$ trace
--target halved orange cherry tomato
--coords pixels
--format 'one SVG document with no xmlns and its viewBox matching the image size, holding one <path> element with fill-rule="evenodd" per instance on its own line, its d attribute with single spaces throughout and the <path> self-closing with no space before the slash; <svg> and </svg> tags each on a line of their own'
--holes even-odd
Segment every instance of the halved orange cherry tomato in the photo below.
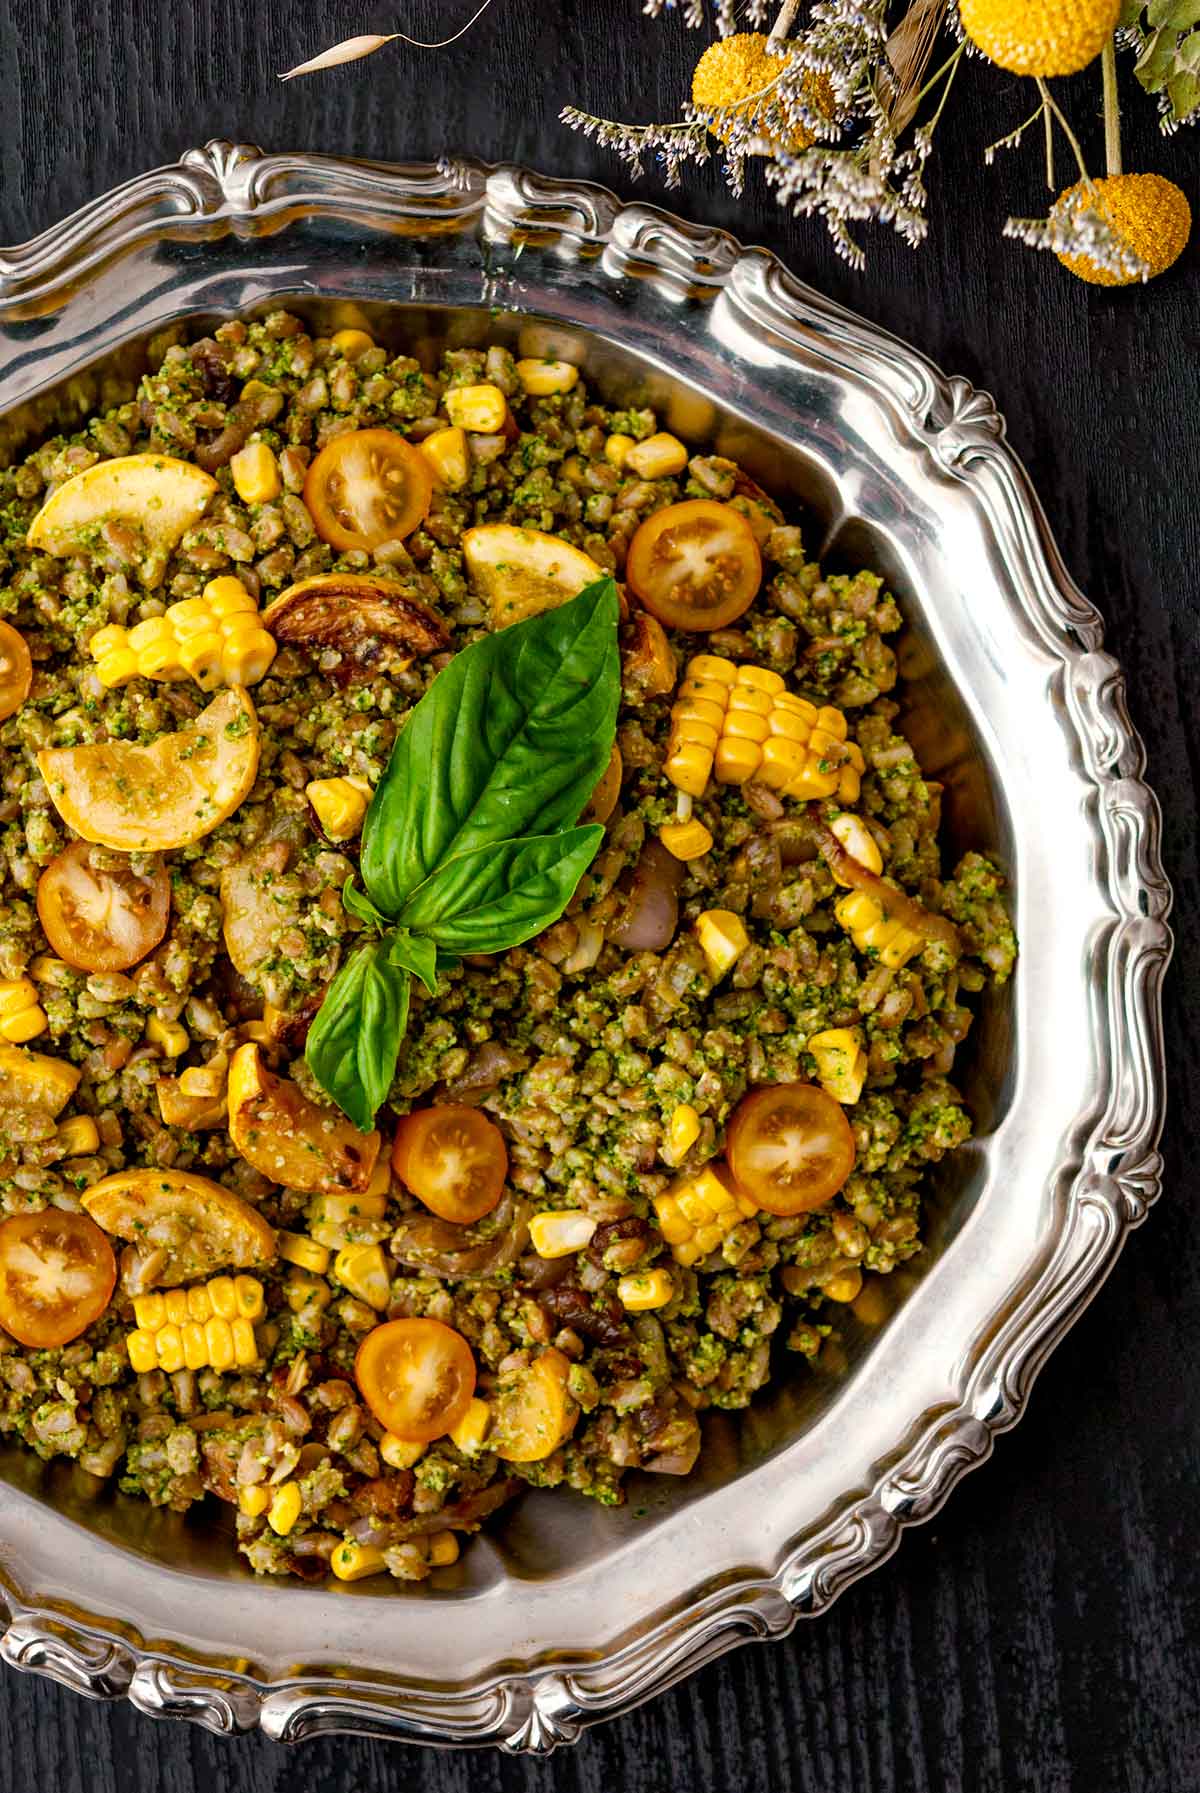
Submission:
<svg viewBox="0 0 1200 1793">
<path fill-rule="evenodd" d="M 86 971 L 122 971 L 140 962 L 160 943 L 166 931 L 170 906 L 170 878 L 160 861 L 148 875 L 135 872 L 129 864 L 107 865 L 116 856 L 110 851 L 77 839 L 50 862 L 39 878 L 36 899 L 39 918 L 53 951 L 70 965 Z"/>
<path fill-rule="evenodd" d="M 105 1311 L 115 1286 L 118 1265 L 108 1238 L 97 1224 L 85 1215 L 49 1207 L 39 1212 L 14 1215 L 0 1222 L 0 1325 L 22 1344 L 39 1349 L 59 1347 L 75 1339 Z"/>
<path fill-rule="evenodd" d="M 785 1083 L 756 1090 L 741 1101 L 729 1125 L 726 1150 L 727 1163 L 739 1188 L 765 1211 L 785 1217 L 823 1208 L 844 1185 L 855 1164 L 855 1142 L 842 1106 L 817 1086 L 801 1083 Z"/>
<path fill-rule="evenodd" d="M 402 1182 L 432 1212 L 447 1222 L 469 1224 L 491 1212 L 501 1199 L 508 1168 L 507 1148 L 498 1127 L 478 1109 L 462 1104 L 445 1104 L 411 1112 L 401 1120 L 393 1144 L 392 1165 Z"/>
<path fill-rule="evenodd" d="M 355 1375 L 359 1390 L 372 1415 L 390 1432 L 406 1442 L 428 1443 L 453 1429 L 463 1417 L 475 1392 L 476 1365 L 470 1346 L 460 1333 L 440 1322 L 425 1318 L 404 1318 L 380 1324 L 365 1336 L 356 1355 Z"/>
<path fill-rule="evenodd" d="M 428 512 L 433 489 L 431 469 L 425 457 L 401 435 L 390 429 L 374 428 L 341 434 L 326 445 L 313 460 L 305 480 L 304 498 L 320 537 L 340 551 L 373 550 L 381 544 L 408 536 L 419 526 Z"/>
<path fill-rule="evenodd" d="M 628 548 L 626 580 L 646 608 L 664 624 L 685 631 L 706 632 L 727 626 L 746 611 L 758 591 L 762 577 L 762 560 L 754 534 L 745 517 L 727 505 L 713 500 L 688 500 L 653 513 L 637 530 Z"/>
<path fill-rule="evenodd" d="M 32 681 L 32 664 L 29 649 L 22 635 L 8 623 L 0 622 L 0 722 L 17 712 L 28 696 Z"/>
<path fill-rule="evenodd" d="M 511 1381 L 500 1388 L 493 1403 L 493 1422 L 487 1445 L 507 1462 L 537 1462 L 549 1456 L 573 1432 L 579 1410 L 568 1394 L 569 1359 L 555 1347 L 549 1347 Z"/>
</svg>

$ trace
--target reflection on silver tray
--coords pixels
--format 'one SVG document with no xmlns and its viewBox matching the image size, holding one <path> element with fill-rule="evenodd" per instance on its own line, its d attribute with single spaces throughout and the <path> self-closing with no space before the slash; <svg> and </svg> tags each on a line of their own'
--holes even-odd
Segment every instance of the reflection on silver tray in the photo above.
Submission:
<svg viewBox="0 0 1200 1793">
<path fill-rule="evenodd" d="M 84 1692 L 230 1732 L 258 1724 L 279 1740 L 336 1730 L 543 1751 L 660 1690 L 741 1640 L 779 1637 L 892 1551 L 904 1524 L 928 1518 L 1020 1413 L 1037 1367 L 1098 1286 L 1158 1192 L 1164 1077 L 1158 996 L 1170 946 L 1157 810 L 1096 612 L 1070 582 L 990 398 L 796 281 L 772 256 L 595 187 L 464 162 L 442 169 L 340 162 L 215 143 L 110 194 L 27 246 L 0 254 L 0 457 L 129 387 L 147 337 L 170 322 L 290 305 L 321 326 L 360 319 L 391 343 L 505 340 L 583 360 L 609 397 L 643 397 L 690 443 L 713 443 L 817 519 L 822 554 L 882 570 L 905 609 L 906 722 L 927 772 L 945 782 L 948 852 L 972 845 L 997 853 L 1010 875 L 1022 953 L 1011 989 L 984 1007 L 964 1070 L 978 1138 L 944 1165 L 930 1205 L 930 1250 L 894 1278 L 895 1311 L 872 1336 L 850 1323 L 839 1362 L 786 1382 L 738 1420 L 714 1416 L 698 1476 L 677 1485 L 645 1480 L 627 1509 L 611 1512 L 570 1496 L 533 1494 L 427 1585 L 316 1589 L 255 1580 L 234 1561 L 228 1523 L 156 1512 L 13 1448 L 0 1455 L 4 1658 Z"/>
</svg>

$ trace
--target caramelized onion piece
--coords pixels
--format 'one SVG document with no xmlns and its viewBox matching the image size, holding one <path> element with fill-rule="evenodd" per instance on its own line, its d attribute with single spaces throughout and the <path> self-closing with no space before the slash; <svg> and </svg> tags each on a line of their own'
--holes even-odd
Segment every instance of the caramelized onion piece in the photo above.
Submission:
<svg viewBox="0 0 1200 1793">
<path fill-rule="evenodd" d="M 678 922 L 678 893 L 685 869 L 658 840 L 651 840 L 644 846 L 625 893 L 624 907 L 606 930 L 608 941 L 625 951 L 663 951 L 674 938 Z"/>
<path fill-rule="evenodd" d="M 378 659 L 384 642 L 411 658 L 421 658 L 448 644 L 448 633 L 440 618 L 417 598 L 407 593 L 399 583 L 363 575 L 333 573 L 303 580 L 279 595 L 262 615 L 263 626 L 279 641 L 315 652 L 332 647 L 343 655 L 352 671 L 368 671 Z"/>
<path fill-rule="evenodd" d="M 516 1262 L 529 1243 L 528 1221 L 532 1211 L 530 1204 L 507 1192 L 498 1207 L 482 1222 L 473 1227 L 447 1222 L 427 1213 L 413 1215 L 399 1226 L 391 1242 L 391 1253 L 402 1265 L 434 1276 L 448 1278 L 479 1278 L 492 1275 Z"/>
</svg>

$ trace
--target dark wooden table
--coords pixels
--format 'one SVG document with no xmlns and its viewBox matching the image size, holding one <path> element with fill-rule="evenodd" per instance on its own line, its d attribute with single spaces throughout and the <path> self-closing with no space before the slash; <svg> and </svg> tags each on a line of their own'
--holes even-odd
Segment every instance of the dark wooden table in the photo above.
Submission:
<svg viewBox="0 0 1200 1793">
<path fill-rule="evenodd" d="M 920 345 L 945 367 L 996 393 L 1074 574 L 1104 612 L 1163 804 L 1180 948 L 1168 995 L 1167 1042 L 1174 1082 L 1165 1197 L 1101 1294 L 1043 1373 L 1025 1420 L 931 1526 L 907 1536 L 896 1558 L 781 1645 L 743 1651 L 546 1765 L 331 1739 L 288 1754 L 257 1737 L 226 1743 L 192 1728 L 157 1726 L 123 1706 L 93 1706 L 36 1679 L 0 1678 L 0 1793 L 250 1793 L 306 1787 L 340 1793 L 562 1788 L 592 1793 L 776 1787 L 793 1793 L 1190 1793 L 1200 1788 L 1200 1572 L 1194 1538 L 1200 1471 L 1200 1245 L 1192 1213 L 1200 1115 L 1196 844 L 1198 529 L 1197 253 L 1148 289 L 1110 293 L 1080 285 L 1048 259 L 999 239 L 1004 214 L 1045 206 L 1037 143 L 989 173 L 980 153 L 1032 108 L 1022 84 L 978 67 L 967 69 L 933 169 L 932 241 L 917 253 L 873 231 L 868 273 L 857 277 L 832 257 L 819 224 L 786 218 L 752 179 L 744 201 L 732 202 L 712 170 L 693 177 L 669 205 L 774 248 L 804 277 Z M 265 146 L 416 160 L 454 149 L 629 185 L 614 160 L 556 123 L 563 101 L 631 118 L 672 118 L 703 40 L 673 17 L 653 25 L 632 0 L 497 0 L 463 43 L 434 54 L 394 46 L 370 63 L 281 87 L 274 74 L 339 37 L 370 29 L 442 37 L 470 15 L 471 0 L 334 0 L 319 10 L 202 0 L 8 0 L 0 12 L 0 240 L 18 242 L 112 185 L 214 136 L 250 138 Z M 1197 202 L 1194 137 L 1159 138 L 1149 105 L 1127 78 L 1126 166 L 1172 174 Z M 1088 151 L 1100 161 L 1098 73 L 1066 85 Z"/>
</svg>

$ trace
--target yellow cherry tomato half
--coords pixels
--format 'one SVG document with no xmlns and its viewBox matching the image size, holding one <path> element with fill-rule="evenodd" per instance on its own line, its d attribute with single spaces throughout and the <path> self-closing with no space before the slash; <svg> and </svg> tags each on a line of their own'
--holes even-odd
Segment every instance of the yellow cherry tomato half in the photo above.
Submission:
<svg viewBox="0 0 1200 1793">
<path fill-rule="evenodd" d="M 160 943 L 166 931 L 170 906 L 170 878 L 161 862 L 148 874 L 135 873 L 129 865 L 93 865 L 93 861 L 111 860 L 112 852 L 95 850 L 88 842 L 74 841 L 50 862 L 39 878 L 36 896 L 38 916 L 53 952 L 70 965 L 86 971 L 119 971 L 137 965 Z"/>
<path fill-rule="evenodd" d="M 411 1112 L 401 1120 L 393 1144 L 392 1165 L 401 1180 L 434 1214 L 451 1223 L 470 1224 L 492 1211 L 499 1203 L 509 1167 L 505 1140 L 496 1125 L 478 1109 L 462 1104 L 444 1104 Z"/>
<path fill-rule="evenodd" d="M 638 529 L 629 546 L 625 578 L 640 601 L 662 623 L 682 631 L 707 632 L 730 625 L 748 609 L 762 582 L 762 558 L 752 530 L 743 514 L 715 500 L 688 500 L 653 513 Z"/>
<path fill-rule="evenodd" d="M 49 1207 L 39 1212 L 14 1215 L 0 1222 L 0 1325 L 22 1344 L 37 1349 L 57 1348 L 75 1339 L 105 1311 L 115 1286 L 118 1265 L 108 1239 L 99 1226 L 85 1215 Z"/>
<path fill-rule="evenodd" d="M 493 1419 L 488 1444 L 506 1462 L 535 1462 L 549 1456 L 572 1433 L 580 1410 L 568 1394 L 569 1359 L 555 1347 L 546 1348 L 528 1367 L 500 1389 L 493 1403 Z"/>
<path fill-rule="evenodd" d="M 824 1207 L 845 1184 L 855 1164 L 854 1136 L 842 1106 L 817 1086 L 803 1083 L 785 1083 L 759 1089 L 742 1099 L 729 1125 L 726 1149 L 727 1162 L 738 1187 L 767 1212 L 787 1217 Z"/>
<path fill-rule="evenodd" d="M 345 433 L 331 440 L 314 458 L 305 480 L 304 498 L 320 537 L 341 552 L 355 550 L 372 551 L 385 542 L 405 538 L 422 523 L 430 507 L 433 485 L 429 463 L 416 447 L 392 429 L 374 428 Z"/>
<path fill-rule="evenodd" d="M 20 708 L 29 694 L 32 682 L 32 663 L 28 646 L 19 632 L 8 623 L 0 622 L 0 721 L 6 720 Z"/>
<path fill-rule="evenodd" d="M 365 1336 L 356 1355 L 355 1376 L 363 1400 L 379 1423 L 404 1442 L 428 1443 L 453 1429 L 463 1417 L 475 1392 L 476 1365 L 470 1346 L 461 1334 L 439 1321 L 423 1318 L 403 1318 L 379 1325 Z"/>
</svg>

